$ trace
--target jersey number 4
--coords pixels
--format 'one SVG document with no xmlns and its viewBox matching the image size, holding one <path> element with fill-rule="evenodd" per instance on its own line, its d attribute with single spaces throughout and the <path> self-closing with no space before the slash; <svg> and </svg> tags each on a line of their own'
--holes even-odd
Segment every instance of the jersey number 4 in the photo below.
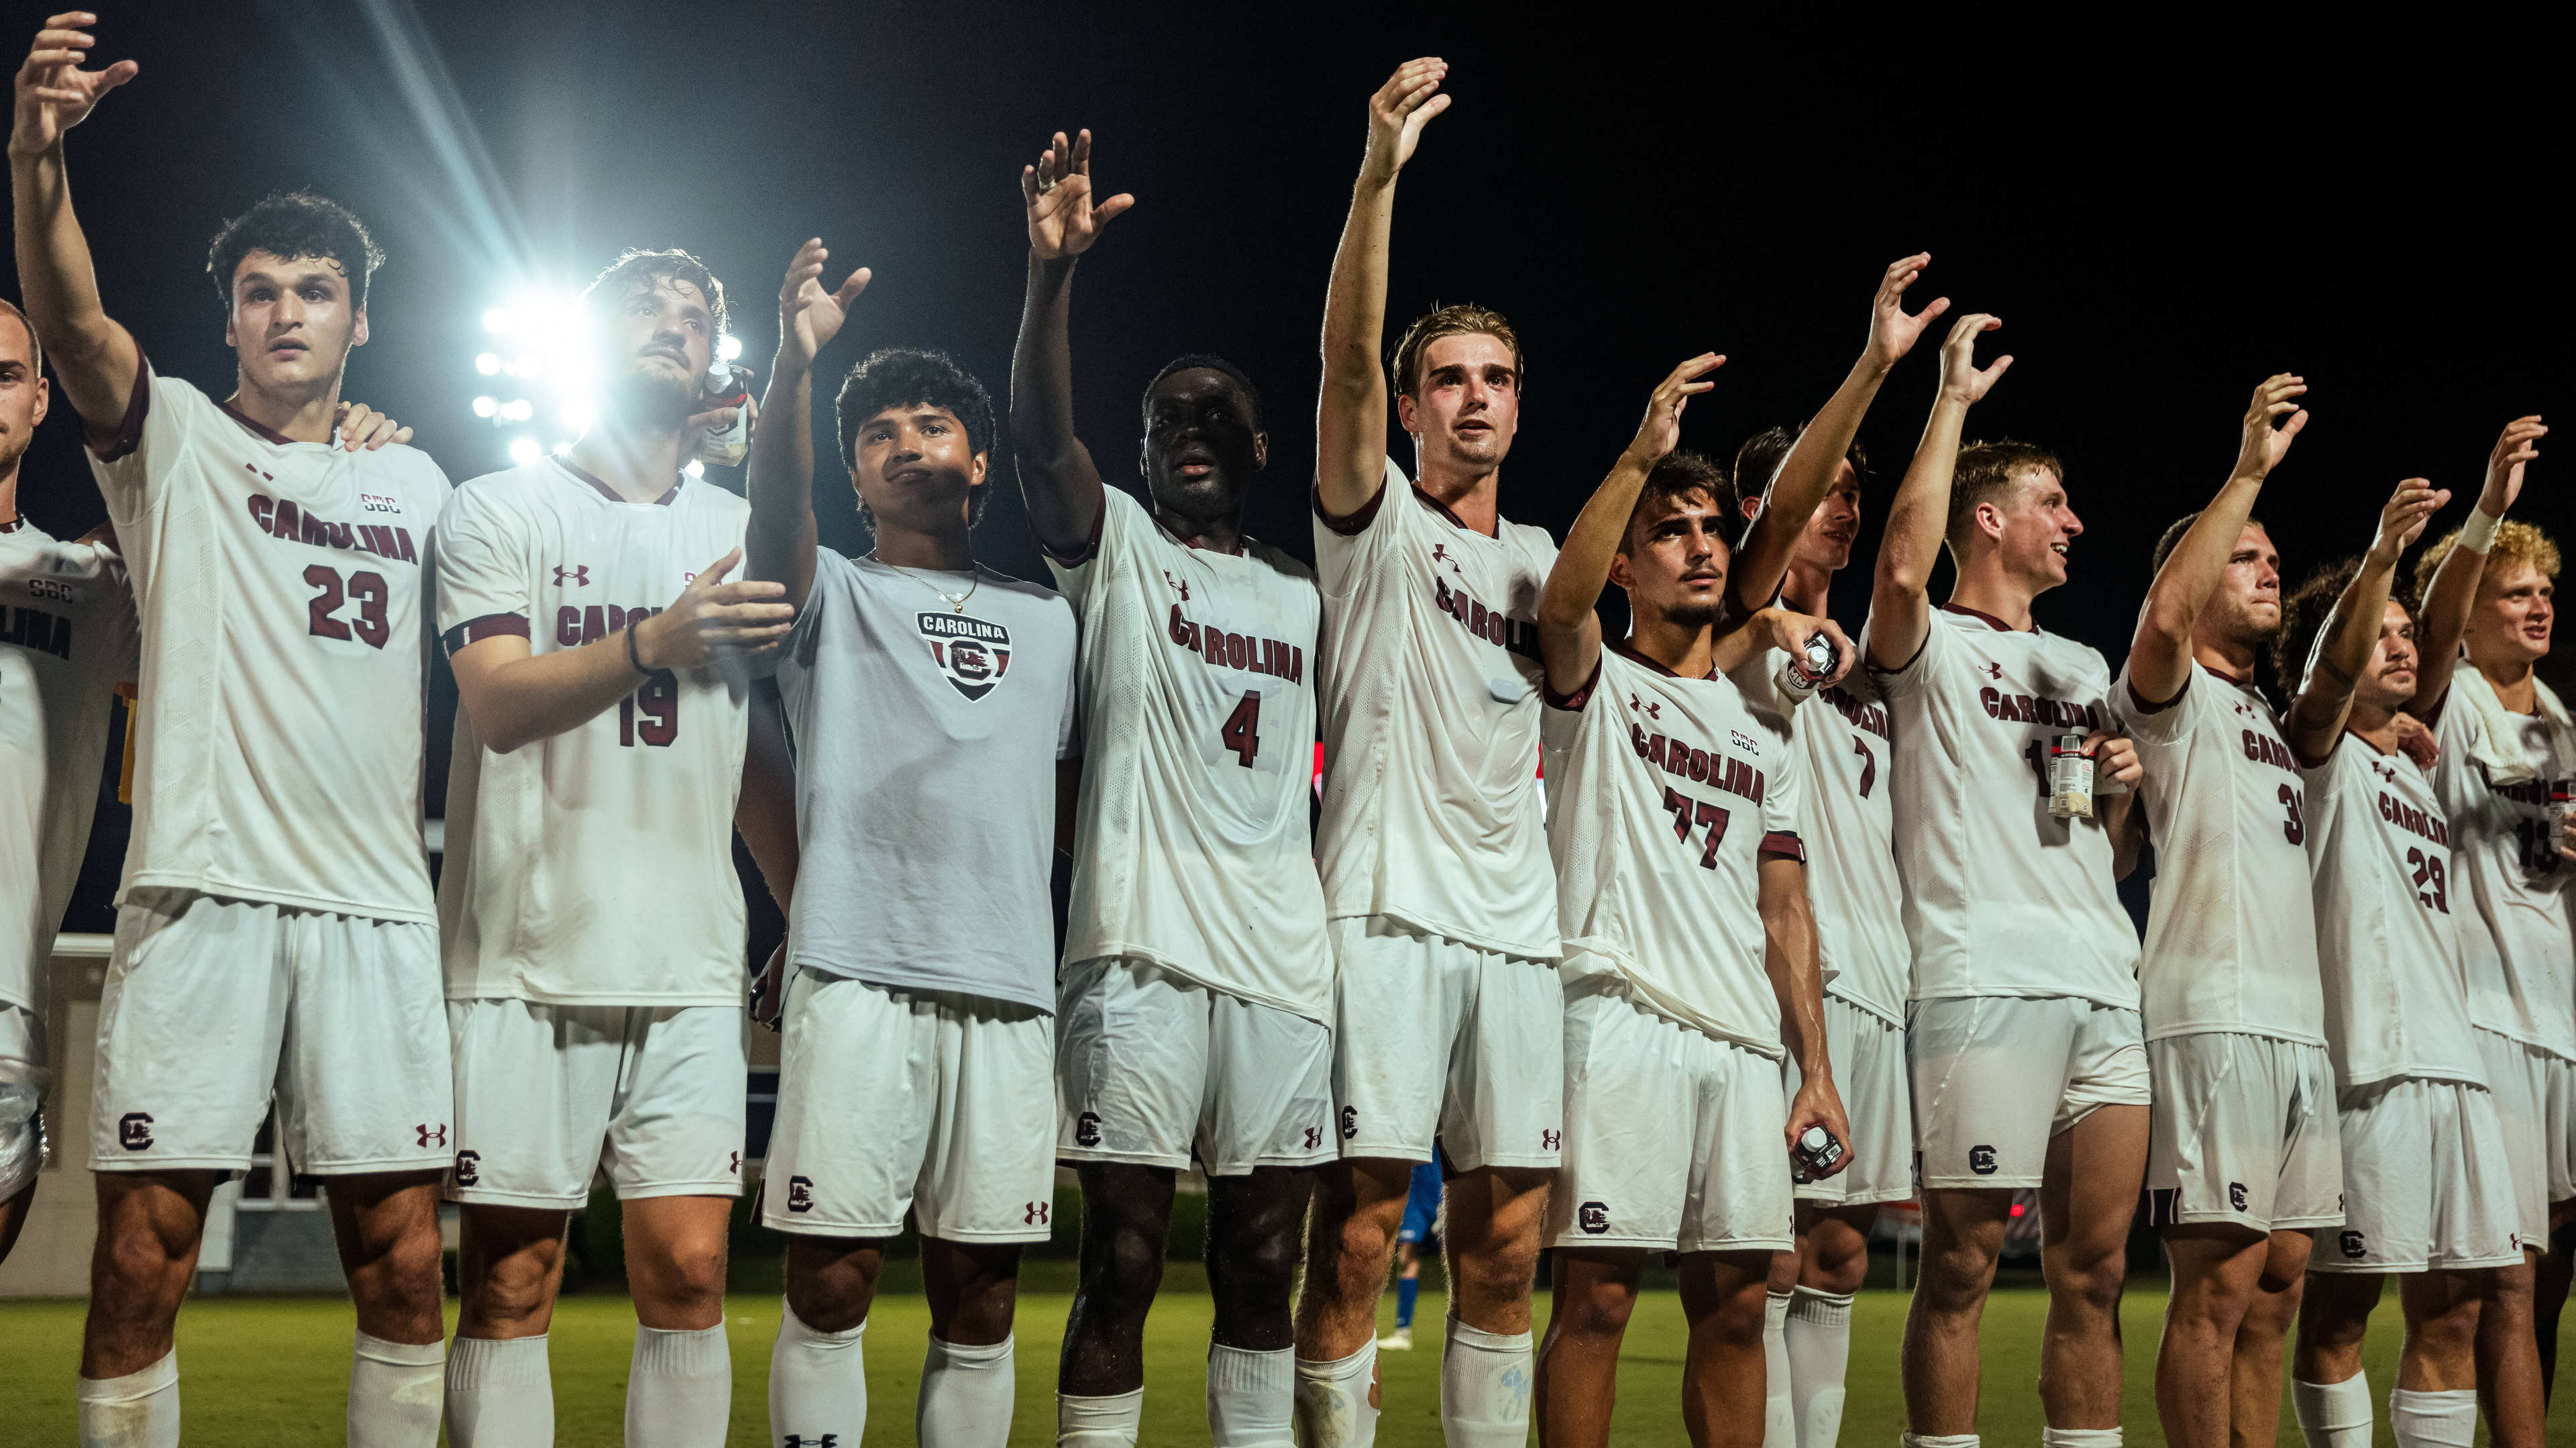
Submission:
<svg viewBox="0 0 2576 1448">
<path fill-rule="evenodd" d="M 385 647 L 391 633 L 386 609 L 392 593 L 385 577 L 373 571 L 349 573 L 344 584 L 341 573 L 327 565 L 309 565 L 302 574 L 304 583 L 320 591 L 308 602 L 309 635 L 345 641 L 355 637 L 378 649 Z M 354 624 L 334 616 L 345 602 L 354 597 L 359 606 Z"/>
<path fill-rule="evenodd" d="M 1261 697 L 1258 692 L 1247 692 L 1220 729 L 1223 748 L 1234 753 L 1242 767 L 1254 768 L 1260 742 L 1258 732 Z"/>
<path fill-rule="evenodd" d="M 1706 845 L 1699 863 L 1703 868 L 1716 869 L 1716 853 L 1728 828 L 1730 813 L 1727 809 L 1710 803 L 1692 801 L 1670 787 L 1666 787 L 1662 806 L 1673 813 L 1677 838 L 1687 846 L 1694 825 L 1707 827 Z"/>
</svg>

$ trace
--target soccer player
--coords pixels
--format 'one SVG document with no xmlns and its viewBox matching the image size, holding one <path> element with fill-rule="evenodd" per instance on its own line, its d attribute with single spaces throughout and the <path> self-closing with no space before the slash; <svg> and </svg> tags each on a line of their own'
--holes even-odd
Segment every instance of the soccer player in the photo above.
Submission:
<svg viewBox="0 0 2576 1448">
<path fill-rule="evenodd" d="M 24 1223 L 42 1163 L 43 1132 L 38 1113 L 50 1083 L 45 1022 L 53 942 L 85 853 L 110 729 L 115 685 L 133 679 L 138 634 L 126 571 L 107 528 L 75 541 L 57 541 L 20 512 L 20 464 L 51 399 L 33 326 L 13 304 L 0 303 L 0 506 L 0 716 L 13 724 L 0 732 L 0 954 L 0 1260 L 5 1260 Z"/>
<path fill-rule="evenodd" d="M 1518 1444 L 1527 1433 L 1531 1284 L 1549 1181 L 1559 1159 L 1563 1002 L 1554 966 L 1560 947 L 1538 786 L 1536 604 L 1555 551 L 1544 531 L 1500 518 L 1497 481 L 1516 427 L 1524 359 L 1503 316 L 1478 306 L 1447 306 L 1413 322 L 1394 351 L 1396 419 L 1416 441 L 1418 483 L 1386 456 L 1387 378 L 1379 362 L 1395 179 L 1428 121 L 1446 108 L 1444 61 L 1423 58 L 1402 66 L 1369 100 L 1369 140 L 1328 289 L 1319 408 L 1315 538 L 1324 605 L 1322 702 L 1327 770 L 1318 853 L 1338 975 L 1334 1079 L 1340 1160 L 1319 1171 L 1297 1331 L 1298 1415 L 1304 1441 L 1319 1448 L 1362 1448 L 1374 1440 L 1375 1317 L 1415 1161 L 1446 1163 L 1449 1314 L 1442 1368 L 1442 1426 L 1451 1445 Z"/>
<path fill-rule="evenodd" d="M 604 270 L 583 295 L 599 419 L 566 453 L 468 481 L 439 517 L 439 626 L 461 694 L 446 810 L 451 843 L 439 886 L 457 1108 L 449 1196 L 462 1204 L 459 1326 L 447 1387 L 451 1437 L 463 1448 L 552 1442 L 547 1336 L 568 1222 L 603 1169 L 621 1199 L 627 1268 L 638 1319 L 625 1406 L 630 1444 L 720 1444 L 729 1420 L 730 1368 L 722 1318 L 726 1226 L 745 1140 L 744 904 L 732 864 L 732 824 L 745 753 L 750 682 L 743 655 L 775 647 L 792 618 L 778 582 L 732 582 L 750 512 L 742 498 L 682 473 L 686 433 L 726 321 L 721 283 L 688 253 L 632 251 Z"/>
<path fill-rule="evenodd" d="M 2300 1307 L 2291 1396 L 2301 1429 L 2321 1448 L 2368 1448 L 2373 1412 L 2360 1354 L 2370 1315 L 2389 1276 L 2398 1276 L 2405 1340 L 2388 1412 L 2402 1443 L 2456 1443 L 2473 1435 L 2478 1385 L 2476 1322 L 2496 1295 L 2499 1268 L 2521 1266 L 2508 1146 L 2469 1023 L 2459 925 L 2470 913 L 2452 885 L 2450 829 L 2427 772 L 2406 749 L 2417 670 L 2412 614 L 2390 594 L 2400 554 L 2450 494 L 2410 478 L 2392 493 L 2366 555 L 2323 567 L 2285 601 L 2274 653 L 2279 685 L 2294 701 L 2284 720 L 2287 743 L 2307 762 L 2306 821 L 2328 1045 L 2339 1090 L 2344 1224 L 2316 1237 Z M 2544 1435 L 2533 1342 L 2516 1334 L 2517 1365 L 2490 1373 L 2498 1444 L 2538 1444 Z"/>
<path fill-rule="evenodd" d="M 1552 1445 L 1607 1444 L 1619 1349 L 1649 1254 L 1677 1253 L 1690 1337 L 1682 1413 L 1694 1443 L 1758 1441 L 1765 1414 L 1764 1296 L 1772 1255 L 1793 1244 L 1790 1147 L 1820 1125 L 1841 1145 L 1849 1136 L 1826 1051 L 1820 969 L 1796 826 L 1802 782 L 1781 699 L 1765 673 L 1771 643 L 1794 648 L 1820 628 L 1833 634 L 1848 670 L 1854 651 L 1831 625 L 1766 610 L 1719 640 L 1732 538 L 1743 526 L 1716 465 L 1675 449 L 1680 414 L 1722 359 L 1707 353 L 1678 365 L 1655 389 L 1637 434 L 1571 529 L 1541 601 L 1549 832 L 1565 940 L 1565 1162 L 1547 1216 L 1555 1302 L 1535 1384 L 1542 1439 Z M 1604 645 L 1595 606 L 1606 581 L 1626 591 L 1634 622 L 1628 638 Z M 1782 1054 L 1798 1057 L 1802 1080 L 1794 1099 L 1783 1092 Z M 1742 690 L 1724 672 L 1749 665 Z"/>
<path fill-rule="evenodd" d="M 1443 1187 L 1438 1162 L 1417 1163 L 1413 1169 L 1407 1201 L 1397 1234 L 1397 1321 L 1393 1332 L 1377 1340 L 1378 1349 L 1409 1351 L 1414 1347 L 1412 1327 L 1419 1290 L 1423 1253 L 1438 1251 L 1438 1219 Z"/>
<path fill-rule="evenodd" d="M 749 577 L 781 581 L 799 612 L 777 669 L 796 748 L 796 834 L 788 910 L 792 948 L 780 1001 L 785 1033 L 777 1117 L 763 1179 L 762 1221 L 788 1235 L 786 1304 L 770 1372 L 772 1442 L 856 1444 L 867 1417 L 861 1338 L 885 1253 L 912 1214 L 932 1316 L 916 1424 L 927 1448 L 999 1448 L 1009 1433 L 1014 1385 L 1011 1322 L 1021 1244 L 1050 1237 L 1055 1139 L 1053 931 L 1049 882 L 1060 795 L 1076 783 L 1076 616 L 1059 595 L 976 565 L 970 532 L 991 493 L 992 408 L 981 384 L 942 353 L 885 348 L 848 373 L 837 402 L 840 455 L 876 548 L 856 561 L 818 547 L 812 499 L 811 368 L 871 275 L 862 268 L 831 292 L 819 282 L 828 255 L 818 239 L 798 250 L 780 291 L 781 341 L 750 463 Z"/>
<path fill-rule="evenodd" d="M 1069 923 L 1057 1003 L 1058 1159 L 1076 1165 L 1084 1197 L 1082 1268 L 1059 1371 L 1059 1443 L 1134 1444 L 1143 1406 L 1143 1328 L 1160 1280 L 1176 1174 L 1196 1161 L 1208 1185 L 1207 1269 L 1215 1310 L 1205 1383 L 1208 1420 L 1218 1446 L 1287 1443 L 1295 1385 L 1290 1298 L 1307 1195 L 1300 1169 L 1331 1159 L 1331 965 L 1308 816 L 1320 599 L 1312 570 L 1242 528 L 1269 447 L 1258 391 L 1240 368 L 1213 355 L 1188 354 L 1163 367 L 1145 389 L 1139 466 L 1150 505 L 1107 487 L 1073 428 L 1069 311 L 1075 264 L 1132 197 L 1094 198 L 1088 131 L 1063 135 L 1022 176 L 1031 258 L 1008 417 L 1021 486 L 1053 576 L 1080 618 L 1086 773 L 1078 803 Z"/>
<path fill-rule="evenodd" d="M 2422 669 L 2408 711 L 2434 726 L 2440 750 L 2434 783 L 2454 835 L 2453 872 L 2475 917 L 2463 927 L 2471 1021 L 2511 1149 L 2521 1246 L 2535 1261 L 2504 1272 L 2503 1302 L 2480 1320 L 2481 1341 L 2537 1332 L 2544 1392 L 2551 1382 L 2568 1246 L 2561 1238 L 2576 1214 L 2576 1015 L 2576 936 L 2571 936 L 2571 856 L 2549 847 L 2552 792 L 2576 789 L 2576 728 L 2565 706 L 2534 672 L 2550 648 L 2559 547 L 2536 525 L 2507 518 L 2546 429 L 2538 415 L 2510 422 L 2491 452 L 2477 505 L 2464 527 L 2429 546 L 2418 561 Z"/>
<path fill-rule="evenodd" d="M 1925 1224 L 1921 1279 L 1912 1299 L 1902 1356 L 1909 1448 L 1974 1448 L 1979 1365 L 1976 1335 L 2015 1189 L 2039 1189 L 2050 1309 L 2039 1384 L 2050 1448 L 2105 1448 L 2117 1442 L 2121 1381 L 2117 1309 L 2147 1138 L 2148 1073 L 2137 1011 L 2136 934 L 2114 892 L 2136 849 L 2130 794 L 2097 795 L 2092 817 L 2052 814 L 2046 752 L 2063 733 L 2082 733 L 2101 778 L 2132 786 L 2140 773 L 2133 747 L 2106 731 L 2111 674 L 2097 651 L 2034 626 L 2032 599 L 2066 581 L 2070 545 L 2081 533 L 2056 456 L 2023 442 L 1958 447 L 1966 415 L 2010 365 L 2009 355 L 1979 370 L 1973 345 L 1998 319 L 1971 313 L 1950 329 L 1933 413 L 1892 507 L 1877 567 L 1866 641 L 1895 725 L 1895 834 L 1914 969 L 1906 1032 Z M 1949 602 L 1935 611 L 1926 596 L 1938 549 L 1945 540 L 1959 573 Z"/>
<path fill-rule="evenodd" d="M 2266 1431 L 2279 1417 L 2279 1366 L 2316 1230 L 2342 1221 L 2340 1150 L 2310 898 L 2302 771 L 2254 677 L 2258 650 L 2280 627 L 2278 554 L 2251 508 L 2308 419 L 2299 376 L 2279 373 L 2258 386 L 2243 420 L 2240 452 L 2228 478 L 2208 507 L 2175 523 L 2157 544 L 2154 577 L 2115 700 L 2147 769 L 2142 803 L 2159 853 L 2140 975 L 2154 1096 L 2147 1184 L 2174 1278 L 2155 1375 L 2160 1419 L 2170 1442 L 2224 1448 L 2233 1416 L 2245 1434 Z"/>
<path fill-rule="evenodd" d="M 353 1442 L 426 1445 L 435 1439 L 443 1358 L 437 1182 L 450 1151 L 450 1095 L 434 907 L 420 841 L 425 610 L 423 552 L 449 483 L 427 456 L 401 446 L 352 455 L 331 443 L 348 352 L 368 339 L 367 281 L 382 255 L 350 212 L 311 194 L 274 195 L 225 225 L 208 256 L 238 371 L 225 402 L 150 369 L 134 336 L 104 311 L 66 185 L 62 135 L 137 69 L 132 61 L 84 72 L 90 14 L 52 16 L 18 75 L 10 155 L 25 308 L 88 435 L 95 474 L 132 575 L 142 636 L 135 818 L 102 1008 L 91 1134 L 100 1219 L 78 1392 L 83 1435 L 156 1445 L 178 1441 L 174 1327 L 214 1185 L 245 1168 L 274 1091 L 281 1143 L 300 1172 L 327 1178 L 326 1196 L 358 1318 L 348 1413 Z"/>
</svg>

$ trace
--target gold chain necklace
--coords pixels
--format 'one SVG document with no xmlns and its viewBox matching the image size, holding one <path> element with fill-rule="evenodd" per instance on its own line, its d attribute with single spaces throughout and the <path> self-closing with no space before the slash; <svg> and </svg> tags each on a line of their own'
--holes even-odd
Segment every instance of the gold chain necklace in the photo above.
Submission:
<svg viewBox="0 0 2576 1448">
<path fill-rule="evenodd" d="M 922 585 L 951 605 L 953 612 L 962 614 L 966 604 L 980 586 L 980 571 L 970 569 L 973 573 L 973 580 L 964 595 L 950 595 L 939 589 L 927 580 L 902 567 L 882 558 L 873 549 L 869 557 Z"/>
</svg>

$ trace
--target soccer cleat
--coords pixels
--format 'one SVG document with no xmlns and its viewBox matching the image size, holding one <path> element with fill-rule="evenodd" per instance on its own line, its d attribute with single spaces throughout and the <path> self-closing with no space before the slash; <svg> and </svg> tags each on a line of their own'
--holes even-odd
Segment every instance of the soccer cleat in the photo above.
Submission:
<svg viewBox="0 0 2576 1448">
<path fill-rule="evenodd" d="M 1411 1327 L 1407 1326 L 1400 1326 L 1389 1335 L 1378 1340 L 1377 1347 L 1381 1350 L 1412 1350 L 1414 1346 Z"/>
</svg>

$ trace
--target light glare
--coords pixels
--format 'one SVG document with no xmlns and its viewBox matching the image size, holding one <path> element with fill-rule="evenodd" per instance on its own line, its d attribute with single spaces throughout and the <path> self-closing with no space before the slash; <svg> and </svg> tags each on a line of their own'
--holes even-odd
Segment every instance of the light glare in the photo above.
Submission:
<svg viewBox="0 0 2576 1448">
<path fill-rule="evenodd" d="M 532 438 L 522 437 L 511 442 L 508 449 L 510 457 L 514 463 L 524 465 L 535 462 L 541 455 L 540 445 Z"/>
<path fill-rule="evenodd" d="M 497 333 L 508 333 L 514 329 L 514 320 L 510 313 L 497 307 L 486 311 L 483 315 L 483 324 L 487 330 Z"/>
<path fill-rule="evenodd" d="M 493 418 L 499 410 L 499 402 L 492 396 L 478 396 L 473 400 L 472 407 L 476 416 L 487 419 Z"/>
<path fill-rule="evenodd" d="M 692 459 L 683 470 L 687 476 L 693 479 L 703 479 L 705 471 L 703 461 Z"/>
<path fill-rule="evenodd" d="M 742 351 L 742 343 L 738 336 L 727 334 L 721 340 L 719 347 L 719 355 L 721 359 L 728 361 L 738 358 Z"/>
<path fill-rule="evenodd" d="M 478 373 L 487 376 L 497 375 L 501 369 L 501 362 L 496 354 L 488 352 L 478 355 L 474 362 Z"/>
</svg>

